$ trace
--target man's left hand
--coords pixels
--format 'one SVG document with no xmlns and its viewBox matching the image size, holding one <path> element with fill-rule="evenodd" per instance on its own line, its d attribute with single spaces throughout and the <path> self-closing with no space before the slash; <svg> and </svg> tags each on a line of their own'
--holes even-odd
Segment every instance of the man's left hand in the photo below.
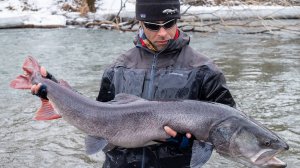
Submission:
<svg viewBox="0 0 300 168">
<path fill-rule="evenodd" d="M 183 151 L 187 150 L 193 145 L 193 141 L 194 139 L 191 133 L 186 133 L 184 134 L 178 133 L 174 130 L 172 129 L 168 126 L 164 126 L 164 130 L 165 130 L 167 134 L 171 136 L 172 137 L 165 140 L 165 141 L 176 146 L 181 150 Z"/>
<path fill-rule="evenodd" d="M 164 130 L 165 130 L 167 134 L 174 138 L 175 136 L 176 138 L 177 132 L 172 129 L 168 126 L 164 126 Z M 193 137 L 192 136 L 191 133 L 186 133 L 186 137 L 189 138 Z"/>
</svg>

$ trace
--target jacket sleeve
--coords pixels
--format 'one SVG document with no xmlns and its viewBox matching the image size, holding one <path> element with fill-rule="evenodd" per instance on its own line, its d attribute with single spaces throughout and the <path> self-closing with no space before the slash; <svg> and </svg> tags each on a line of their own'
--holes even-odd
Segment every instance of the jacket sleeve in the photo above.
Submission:
<svg viewBox="0 0 300 168">
<path fill-rule="evenodd" d="M 115 89 L 114 85 L 112 81 L 114 72 L 113 69 L 114 68 L 109 68 L 107 69 L 106 69 L 102 77 L 102 79 L 100 83 L 100 88 L 99 93 L 96 99 L 98 101 L 103 102 L 107 102 L 113 100 L 115 96 Z"/>
<path fill-rule="evenodd" d="M 224 76 L 222 72 L 213 72 L 215 73 L 210 73 L 204 80 L 202 90 L 201 88 L 201 93 L 200 97 L 206 101 L 208 101 L 220 103 L 234 107 L 236 106 L 236 104 L 226 84 L 226 81 Z"/>
</svg>

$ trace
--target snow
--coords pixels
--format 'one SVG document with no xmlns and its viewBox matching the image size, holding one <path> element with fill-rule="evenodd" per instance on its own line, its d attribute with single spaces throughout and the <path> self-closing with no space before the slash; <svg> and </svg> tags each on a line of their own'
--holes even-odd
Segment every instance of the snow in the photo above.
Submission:
<svg viewBox="0 0 300 168">
<path fill-rule="evenodd" d="M 223 6 L 203 7 L 193 7 L 189 8 L 188 13 L 188 14 L 192 14 L 198 16 L 196 17 L 200 16 L 200 19 L 205 20 L 219 20 L 221 17 L 223 20 L 230 19 L 237 19 L 258 18 L 288 18 L 292 16 L 298 16 L 299 19 L 300 17 L 300 7 L 295 7 L 273 6 L 265 6 L 245 5 L 241 5 L 239 6 Z M 187 7 L 184 6 L 180 8 L 183 12 Z"/>
<path fill-rule="evenodd" d="M 46 26 L 65 26 L 66 24 L 66 18 L 64 16 L 58 15 L 39 14 L 32 14 L 34 15 L 30 15 L 27 20 L 24 21 L 24 24 L 27 25 L 34 25 L 39 27 Z"/>
<path fill-rule="evenodd" d="M 36 7 L 36 9 L 49 8 L 54 4 L 53 0 L 31 0 L 27 1 L 29 5 L 30 3 L 31 5 Z"/>
<path fill-rule="evenodd" d="M 58 27 L 66 25 L 66 18 L 61 15 L 55 15 L 53 11 L 58 10 L 56 1 L 52 0 L 22 0 L 24 1 L 18 0 L 6 0 L 0 2 L 0 28 L 18 27 L 22 27 L 28 25 L 37 26 L 37 27 L 41 26 L 41 27 L 45 26 L 49 27 L 50 26 Z"/>
<path fill-rule="evenodd" d="M 121 3 L 126 0 L 98 0 L 95 5 L 97 9 L 97 13 L 89 13 L 85 16 L 80 16 L 80 12 L 71 12 L 62 10 L 63 3 L 74 5 L 74 0 L 4 0 L 0 1 L 0 28 L 20 27 L 29 26 L 47 27 L 49 26 L 56 27 L 66 26 L 70 22 L 85 23 L 83 22 L 105 20 L 109 15 L 118 13 L 121 7 Z M 204 20 L 209 20 L 233 18 L 232 19 L 250 17 L 279 17 L 277 16 L 287 17 L 291 15 L 296 16 L 300 18 L 300 6 L 282 7 L 284 6 L 239 6 L 218 6 L 206 7 L 198 6 L 189 8 L 188 13 L 195 15 L 198 17 L 184 16 L 181 18 Z M 122 17 L 134 18 L 135 14 L 135 0 L 129 0 L 124 7 L 119 15 Z M 181 6 L 181 11 L 184 11 L 189 7 L 185 6 Z"/>
<path fill-rule="evenodd" d="M 0 9 L 1 13 L 4 12 L 17 12 L 22 13 L 26 7 L 30 6 L 32 10 L 46 10 L 52 8 L 56 1 L 54 0 L 5 0 L 0 2 Z M 11 7 L 12 9 L 10 10 L 9 8 Z"/>
</svg>

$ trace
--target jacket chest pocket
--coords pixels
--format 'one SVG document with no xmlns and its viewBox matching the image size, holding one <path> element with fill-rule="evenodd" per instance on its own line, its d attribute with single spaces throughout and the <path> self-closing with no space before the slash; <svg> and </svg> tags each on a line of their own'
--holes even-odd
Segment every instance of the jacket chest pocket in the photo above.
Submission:
<svg viewBox="0 0 300 168">
<path fill-rule="evenodd" d="M 146 73 L 145 70 L 140 70 L 134 69 L 134 71 L 129 69 L 121 68 L 116 71 L 115 74 L 113 81 L 113 82 L 115 85 L 115 92 L 116 94 L 121 93 L 134 94 L 132 95 L 141 96 L 142 94 L 145 76 Z"/>
<path fill-rule="evenodd" d="M 155 92 L 155 99 L 185 99 L 190 98 L 193 90 L 193 84 L 195 81 L 195 75 L 196 74 L 191 71 L 187 71 L 179 70 L 178 71 L 166 72 L 168 71 L 163 72 L 159 72 L 161 73 L 159 77 L 157 82 L 157 86 Z"/>
</svg>

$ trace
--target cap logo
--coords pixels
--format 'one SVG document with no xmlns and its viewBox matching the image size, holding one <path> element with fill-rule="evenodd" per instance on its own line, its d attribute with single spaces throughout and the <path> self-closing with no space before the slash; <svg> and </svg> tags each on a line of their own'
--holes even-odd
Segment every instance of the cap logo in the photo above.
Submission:
<svg viewBox="0 0 300 168">
<path fill-rule="evenodd" d="M 161 12 L 164 14 L 168 14 L 166 15 L 171 14 L 177 13 L 177 9 L 166 9 Z"/>
<path fill-rule="evenodd" d="M 142 18 L 146 18 L 146 14 L 140 14 L 141 19 Z"/>
</svg>

